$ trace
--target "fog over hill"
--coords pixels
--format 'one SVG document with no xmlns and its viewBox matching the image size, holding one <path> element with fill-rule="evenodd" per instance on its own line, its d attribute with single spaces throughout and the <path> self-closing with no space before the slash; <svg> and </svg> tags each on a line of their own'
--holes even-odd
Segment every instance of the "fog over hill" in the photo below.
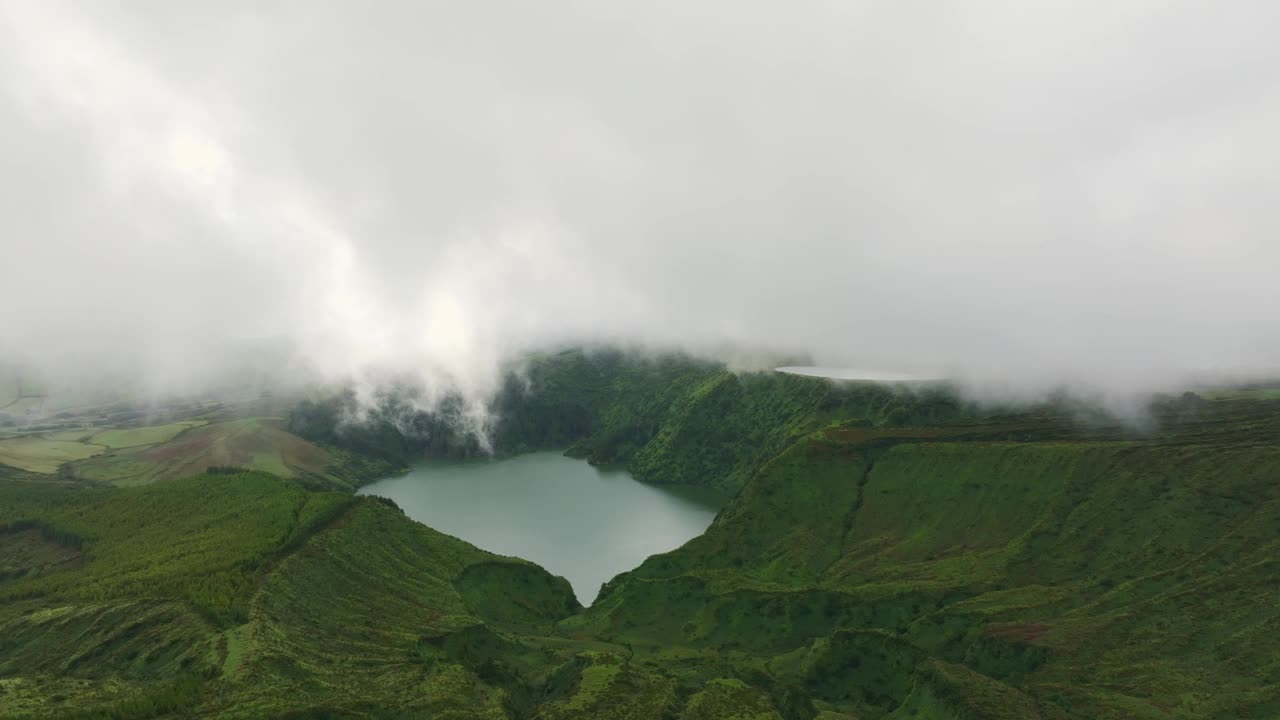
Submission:
<svg viewBox="0 0 1280 720">
<path fill-rule="evenodd" d="M 0 289 L 0 354 L 57 371 L 139 367 L 159 385 L 180 386 L 206 379 L 242 343 L 270 344 L 290 378 L 413 372 L 432 384 L 483 393 L 496 385 L 498 361 L 524 348 L 559 342 L 615 341 L 707 351 L 735 346 L 811 354 L 815 363 L 923 376 L 960 375 L 976 387 L 1042 388 L 1066 379 L 1090 386 L 1153 388 L 1196 377 L 1264 375 L 1280 366 L 1277 185 L 1280 180 L 1280 48 L 1273 39 L 1280 8 L 1267 1 L 1009 2 L 689 3 L 344 2 L 114 3 L 4 2 L 0 12 Z"/>
</svg>

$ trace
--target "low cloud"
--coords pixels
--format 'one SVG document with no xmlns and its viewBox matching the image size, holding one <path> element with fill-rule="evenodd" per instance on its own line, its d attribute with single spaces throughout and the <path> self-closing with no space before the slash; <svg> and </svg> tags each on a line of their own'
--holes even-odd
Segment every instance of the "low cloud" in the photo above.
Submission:
<svg viewBox="0 0 1280 720">
<path fill-rule="evenodd" d="M 108 4 L 13 2 L 0 9 L 0 268 L 0 354 L 64 373 L 133 367 L 159 386 L 180 387 L 216 375 L 241 348 L 279 358 L 288 378 L 366 379 L 411 372 L 433 393 L 455 388 L 478 398 L 496 387 L 502 360 L 528 347 L 567 342 L 613 341 L 708 351 L 807 353 L 819 364 L 963 379 L 972 387 L 1010 387 L 1029 394 L 1062 384 L 1133 391 L 1177 385 L 1190 377 L 1263 376 L 1280 367 L 1280 329 L 1271 316 L 1280 303 L 1280 219 L 1272 196 L 1280 183 L 1280 50 L 1269 33 L 1280 19 L 1273 2 L 907 3 L 680 3 L 381 3 L 373 8 L 342 2 Z"/>
</svg>

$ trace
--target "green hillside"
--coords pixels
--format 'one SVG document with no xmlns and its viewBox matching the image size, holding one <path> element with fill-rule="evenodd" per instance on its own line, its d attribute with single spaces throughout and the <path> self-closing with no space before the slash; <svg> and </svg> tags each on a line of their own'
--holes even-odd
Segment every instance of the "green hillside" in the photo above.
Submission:
<svg viewBox="0 0 1280 720">
<path fill-rule="evenodd" d="M 718 364 L 681 355 L 638 356 L 608 349 L 570 350 L 532 356 L 513 369 L 491 406 L 494 423 L 488 438 L 499 455 L 554 448 L 602 465 L 624 465 L 641 481 L 709 486 L 735 493 L 760 466 L 798 439 L 835 421 L 859 418 L 868 423 L 907 424 L 950 422 L 975 415 L 979 409 L 962 404 L 944 387 L 830 382 L 824 379 L 771 372 L 735 373 Z M 341 447 L 356 453 L 406 462 L 418 457 L 463 457 L 483 453 L 475 434 L 460 429 L 461 400 L 448 398 L 434 413 L 419 412 L 392 395 L 370 411 L 366 422 L 352 426 L 343 420 L 356 413 L 354 396 L 341 394 L 302 403 L 290 416 L 288 430 L 327 447 Z"/>
<path fill-rule="evenodd" d="M 715 485 L 734 495 L 705 534 L 612 580 L 590 608 L 579 609 L 566 582 L 525 561 L 494 556 L 407 519 L 390 502 L 322 490 L 311 478 L 227 470 L 127 488 L 53 483 L 66 477 L 0 469 L 0 718 L 381 718 L 902 720 L 913 719 L 1272 718 L 1280 714 L 1280 400 L 1266 388 L 1157 399 L 1140 427 L 1120 425 L 1063 398 L 1019 411 L 971 408 L 936 388 L 871 386 L 772 374 L 734 374 L 714 365 L 675 357 L 639 359 L 616 353 L 570 352 L 534 358 L 496 399 L 493 439 L 502 453 L 556 446 L 598 462 L 624 462 L 644 480 Z M 435 416 L 401 415 L 388 403 L 364 427 L 339 427 L 343 398 L 304 403 L 287 425 L 334 453 L 390 466 L 420 454 L 474 453 L 466 431 L 403 433 L 449 427 L 448 406 Z M 279 425 L 223 422 L 243 437 L 227 453 L 262 447 L 282 453 L 302 440 Z M 214 423 L 154 445 L 113 449 L 114 457 L 168 447 L 213 448 L 199 439 Z M 91 468 L 103 455 L 69 465 Z"/>
<path fill-rule="evenodd" d="M 1206 445 L 1163 441 L 1050 441 L 1025 443 L 902 436 L 892 430 L 849 432 L 833 428 L 797 443 L 755 476 L 705 535 L 614 580 L 575 625 L 666 663 L 701 654 L 709 674 L 726 662 L 745 678 L 757 672 L 804 687 L 814 701 L 857 717 L 1273 717 L 1280 705 L 1280 647 L 1271 639 L 1280 611 L 1274 595 L 1280 576 L 1274 557 L 1280 548 L 1280 445 L 1226 442 Z"/>
<path fill-rule="evenodd" d="M 281 477 L 299 479 L 317 488 L 350 490 L 362 482 L 392 474 L 403 466 L 403 460 L 390 460 L 335 446 L 321 446 L 287 431 L 282 418 L 254 416 L 241 417 L 239 413 L 222 411 L 204 412 L 202 408 L 164 415 L 157 421 L 134 409 L 112 414 L 108 405 L 66 414 L 48 423 L 10 427 L 0 438 L 0 475 L 22 472 L 48 476 L 49 481 L 74 482 L 90 485 L 139 485 L 185 477 L 215 468 L 235 467 L 269 472 Z M 125 416 L 113 421 L 111 416 Z"/>
<path fill-rule="evenodd" d="M 221 717 L 264 717 L 319 708 L 339 714 L 377 706 L 379 718 L 436 706 L 488 708 L 474 717 L 502 717 L 503 692 L 479 681 L 471 654 L 498 646 L 518 665 L 527 647 L 521 633 L 545 631 L 577 607 L 568 584 L 523 561 L 497 557 L 407 520 L 395 507 L 375 499 L 309 491 L 264 473 L 212 474 L 132 489 L 64 489 L 0 482 L 0 542 L 8 559 L 0 594 L 0 714 L 5 717 L 164 717 L 179 712 Z M 535 659 L 545 664 L 550 657 L 540 646 Z"/>
<path fill-rule="evenodd" d="M 87 442 L 110 447 L 109 452 L 72 465 L 69 473 L 80 479 L 126 485 L 135 485 L 178 478 L 202 472 L 211 467 L 240 467 L 264 471 L 288 478 L 307 476 L 323 477 L 336 461 L 326 450 L 284 431 L 279 421 L 271 418 L 250 418 L 203 425 L 189 421 L 162 426 L 107 430 L 92 436 Z"/>
</svg>

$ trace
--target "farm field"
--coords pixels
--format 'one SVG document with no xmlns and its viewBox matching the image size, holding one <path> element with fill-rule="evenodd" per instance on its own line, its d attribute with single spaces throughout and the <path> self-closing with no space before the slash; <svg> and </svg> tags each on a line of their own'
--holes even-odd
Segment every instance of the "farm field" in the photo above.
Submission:
<svg viewBox="0 0 1280 720">
<path fill-rule="evenodd" d="M 173 425 L 162 429 L 171 435 L 170 440 L 149 445 L 128 446 L 72 466 L 70 474 L 82 479 L 122 485 L 138 485 L 196 474 L 213 467 L 238 467 L 260 470 L 288 478 L 309 474 L 324 475 L 333 460 L 327 451 L 284 430 L 280 419 L 252 418 L 186 428 L 186 432 L 173 437 Z M 126 440 L 130 437 L 123 432 L 109 439 Z"/>
<path fill-rule="evenodd" d="M 200 420 L 190 420 L 163 425 L 134 428 L 114 429 L 106 430 L 93 435 L 87 442 L 114 449 L 158 444 L 170 440 L 185 430 L 206 425 L 208 421 Z"/>
<path fill-rule="evenodd" d="M 60 481 L 79 481 L 98 484 L 139 485 L 201 473 L 212 467 L 232 467 L 261 470 L 285 478 L 307 477 L 316 482 L 348 488 L 348 481 L 339 480 L 330 472 L 351 455 L 339 450 L 328 450 L 287 431 L 281 418 L 259 417 L 234 417 L 219 420 L 217 413 L 142 425 L 108 423 L 108 419 L 121 412 L 109 407 L 51 418 L 42 425 L 0 427 L 0 465 L 18 471 L 58 477 Z M 373 463 L 379 473 L 393 469 L 387 464 Z"/>
<path fill-rule="evenodd" d="M 77 442 L 91 444 L 90 440 L 95 433 L 101 432 L 101 428 L 96 427 L 92 425 L 85 424 L 80 427 L 40 433 L 39 437 L 49 440 Z"/>
<path fill-rule="evenodd" d="M 32 472 L 50 474 L 55 472 L 65 463 L 89 458 L 105 451 L 105 447 L 66 440 L 51 440 L 34 436 L 0 439 L 0 463 Z"/>
</svg>

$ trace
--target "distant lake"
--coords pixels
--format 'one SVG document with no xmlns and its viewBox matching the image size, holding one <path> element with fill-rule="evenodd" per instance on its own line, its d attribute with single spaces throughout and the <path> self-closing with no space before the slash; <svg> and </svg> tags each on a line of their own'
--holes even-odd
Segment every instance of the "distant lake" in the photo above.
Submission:
<svg viewBox="0 0 1280 720">
<path fill-rule="evenodd" d="M 568 580 L 583 605 L 593 602 L 601 584 L 622 572 L 635 568 L 650 555 L 670 551 L 705 531 L 726 499 L 718 492 L 700 487 L 648 485 L 635 480 L 626 471 L 602 469 L 555 452 L 537 452 L 500 460 L 430 461 L 417 465 L 407 475 L 380 480 L 362 488 L 359 493 L 391 498 L 414 520 L 495 553 L 527 559 Z"/>
</svg>

